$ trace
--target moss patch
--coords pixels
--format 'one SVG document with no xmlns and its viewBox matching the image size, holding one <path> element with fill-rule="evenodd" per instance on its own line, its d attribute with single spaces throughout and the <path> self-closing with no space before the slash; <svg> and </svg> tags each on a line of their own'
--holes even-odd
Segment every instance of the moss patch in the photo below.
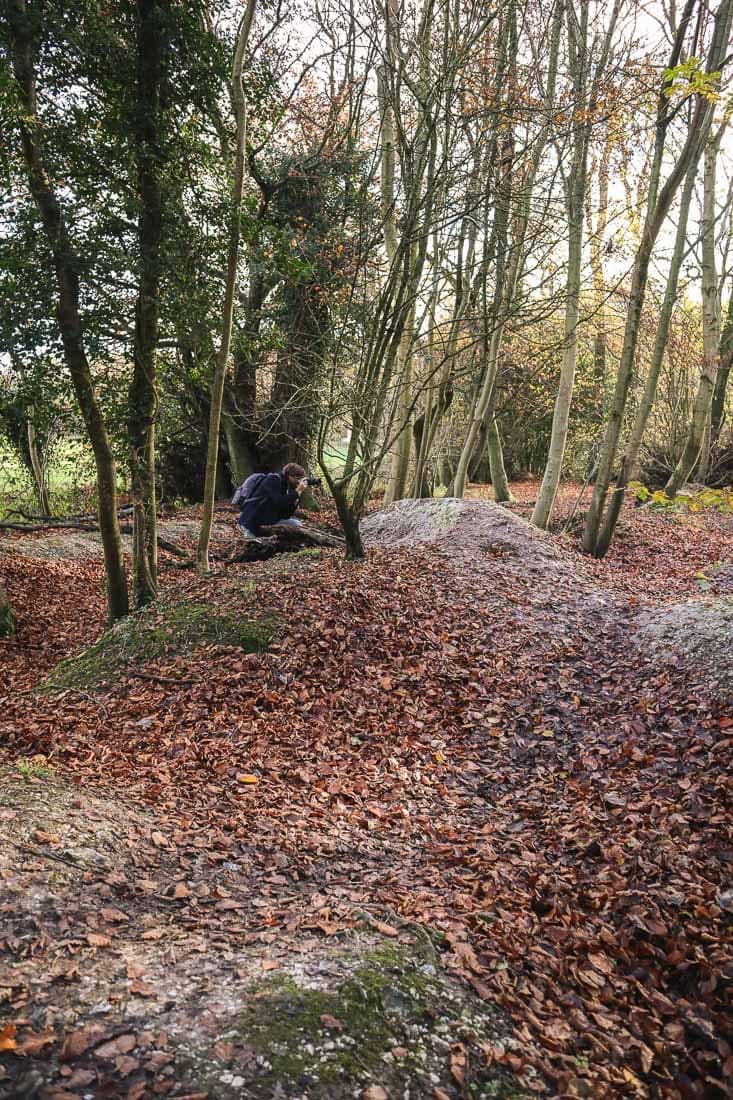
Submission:
<svg viewBox="0 0 733 1100">
<path fill-rule="evenodd" d="M 9 606 L 3 602 L 0 602 L 0 637 L 6 637 L 14 635 L 16 630 L 16 622 L 15 617 Z"/>
<path fill-rule="evenodd" d="M 208 1072 L 203 1082 L 200 1062 L 195 1077 L 217 1096 L 226 1096 L 246 1081 L 246 1095 L 262 1099 L 276 1095 L 330 1098 L 358 1095 L 372 1083 L 386 1089 L 390 1097 L 402 1096 L 408 1087 L 410 1096 L 432 1096 L 437 1083 L 451 1096 L 457 1095 L 451 1069 L 451 1050 L 461 1043 L 469 1053 L 463 1096 L 501 1100 L 517 1100 L 527 1094 L 518 1087 L 516 1078 L 504 1069 L 488 1062 L 478 1043 L 490 1043 L 502 1030 L 497 1011 L 478 1002 L 412 949 L 388 946 L 344 959 L 340 973 L 331 972 L 323 984 L 313 985 L 312 976 L 287 969 L 250 988 L 244 1008 L 232 1021 L 226 1038 L 234 1049 L 241 1045 L 250 1055 L 248 1071 L 241 1071 L 241 1056 L 232 1060 L 232 1071 Z"/>
<path fill-rule="evenodd" d="M 242 618 L 201 603 L 185 602 L 176 604 L 158 604 L 123 619 L 106 631 L 96 643 L 62 661 L 39 686 L 39 692 L 43 693 L 75 687 L 96 688 L 119 677 L 128 663 L 139 665 L 168 654 L 190 653 L 202 642 L 237 647 L 248 653 L 264 651 L 269 645 L 275 632 L 274 616 L 263 616 L 256 620 Z"/>
</svg>

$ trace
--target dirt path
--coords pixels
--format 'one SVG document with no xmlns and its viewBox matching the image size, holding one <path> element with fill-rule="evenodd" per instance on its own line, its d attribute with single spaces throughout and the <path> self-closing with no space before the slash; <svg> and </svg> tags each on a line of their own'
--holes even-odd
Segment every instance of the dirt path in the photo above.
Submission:
<svg viewBox="0 0 733 1100">
<path fill-rule="evenodd" d="M 124 882 L 101 882 L 128 921 L 114 920 L 97 901 L 98 929 L 110 945 L 81 944 L 95 991 L 105 1004 L 104 967 L 111 956 L 120 975 L 130 945 L 144 946 L 141 978 L 167 1006 L 159 1017 L 165 1033 L 176 1009 L 199 1036 L 198 1004 L 206 1014 L 209 994 L 191 978 L 192 936 L 220 981 L 234 953 L 255 948 L 260 969 L 266 952 L 287 974 L 296 944 L 312 953 L 366 932 L 413 954 L 393 961 L 401 974 L 421 974 L 421 929 L 432 929 L 428 965 L 461 978 L 477 1002 L 512 1017 L 511 1043 L 506 1023 L 453 1029 L 445 1052 L 420 1076 L 413 1063 L 403 1071 L 412 1096 L 492 1095 L 498 1087 L 569 1096 L 725 1096 L 733 1073 L 730 1048 L 731 906 L 730 718 L 631 641 L 639 601 L 599 586 L 596 567 L 576 562 L 544 538 L 529 557 L 512 522 L 495 516 L 486 527 L 470 508 L 424 545 L 402 526 L 403 548 L 377 550 L 364 567 L 348 566 L 330 554 L 305 559 L 294 573 L 263 564 L 207 582 L 182 577 L 176 598 L 239 607 L 244 615 L 264 605 L 278 617 L 276 641 L 267 653 L 238 659 L 228 647 L 202 646 L 192 655 L 168 653 L 144 665 L 162 681 L 126 679 L 107 693 L 54 697 L 52 715 L 17 699 L 3 728 L 13 751 L 42 752 L 86 783 L 119 785 L 148 805 L 146 824 L 134 824 Z M 227 1047 L 225 1068 L 242 1086 L 216 1078 L 211 1097 L 262 1087 L 251 1095 L 343 1095 L 378 1086 L 397 1096 L 401 1055 L 385 1047 L 390 1075 L 326 1086 L 268 1072 Z M 53 921 L 11 946 L 30 989 L 56 946 L 76 958 L 79 933 L 60 932 L 69 899 L 65 889 Z M 184 1070 L 179 1029 L 167 1079 L 154 1076 L 147 1054 L 116 1052 L 136 1060 L 131 1087 L 195 1091 L 203 1071 Z M 149 961 L 150 928 L 175 945 L 168 971 L 180 977 L 180 995 L 158 994 L 167 956 Z M 85 1087 L 130 1095 L 114 1059 L 99 1065 L 85 1053 L 97 1076 Z M 103 1023 L 133 1002 L 142 1019 L 150 1010 L 118 977 Z M 421 1046 L 404 1025 L 393 1047 L 401 1051 Z M 248 974 L 237 1011 L 246 1012 L 253 968 L 239 961 Z M 207 1058 L 218 1043 L 234 1042 L 213 1025 Z M 193 682 L 179 688 L 168 681 L 184 672 Z M 50 1028 L 46 1007 L 31 1027 Z M 89 902 L 76 923 L 88 928 Z M 77 986 L 66 1000 L 80 1010 Z M 161 884 L 146 893 L 143 880 Z"/>
</svg>

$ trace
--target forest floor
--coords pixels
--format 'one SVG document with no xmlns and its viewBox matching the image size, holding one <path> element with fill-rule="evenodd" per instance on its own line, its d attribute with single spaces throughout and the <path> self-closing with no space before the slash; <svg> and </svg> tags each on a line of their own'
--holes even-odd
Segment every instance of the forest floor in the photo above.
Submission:
<svg viewBox="0 0 733 1100">
<path fill-rule="evenodd" d="M 162 558 L 160 604 L 114 629 L 82 657 L 55 667 L 105 629 L 101 561 L 71 538 L 48 557 L 45 534 L 3 536 L 0 571 L 19 623 L 17 640 L 1 643 L 0 730 L 0 1094 L 46 1100 L 271 1097 L 455 1098 L 548 1096 L 702 1098 L 733 1095 L 733 779 L 733 684 L 728 672 L 733 515 L 627 509 L 608 559 L 595 563 L 579 554 L 576 531 L 545 537 L 512 517 L 528 515 L 537 483 L 522 483 L 511 510 L 476 502 L 412 505 L 366 521 L 370 551 L 364 564 L 347 563 L 337 551 L 310 551 L 249 565 L 223 565 L 203 579 Z M 710 612 L 716 619 L 703 652 L 678 640 Z M 232 541 L 231 523 L 222 512 L 215 542 L 223 553 Z M 577 489 L 567 486 L 559 510 L 569 512 Z M 177 518 L 179 542 L 188 538 L 186 516 Z"/>
</svg>

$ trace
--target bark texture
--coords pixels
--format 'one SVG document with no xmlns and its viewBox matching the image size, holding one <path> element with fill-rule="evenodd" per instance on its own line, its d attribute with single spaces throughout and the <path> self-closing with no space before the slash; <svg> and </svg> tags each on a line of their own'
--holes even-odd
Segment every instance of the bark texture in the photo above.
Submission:
<svg viewBox="0 0 733 1100">
<path fill-rule="evenodd" d="M 155 380 L 155 360 L 158 342 L 163 204 L 161 185 L 162 151 L 161 116 L 164 94 L 168 25 L 168 4 L 159 0 L 137 0 L 137 78 L 135 112 L 135 141 L 140 209 L 138 218 L 139 264 L 138 291 L 136 303 L 133 372 L 130 388 L 128 427 L 133 515 L 133 592 L 136 606 L 141 607 L 153 601 L 157 594 L 157 537 L 155 463 L 155 419 L 157 403 Z"/>
<path fill-rule="evenodd" d="M 703 213 L 701 223 L 702 253 L 701 276 L 703 344 L 703 360 L 691 420 L 682 453 L 665 487 L 665 494 L 672 499 L 691 475 L 699 461 L 698 477 L 704 480 L 709 459 L 711 428 L 711 409 L 719 363 L 720 321 L 715 252 L 715 187 L 719 140 L 718 135 L 706 145 L 704 161 L 703 200 Z"/>
</svg>

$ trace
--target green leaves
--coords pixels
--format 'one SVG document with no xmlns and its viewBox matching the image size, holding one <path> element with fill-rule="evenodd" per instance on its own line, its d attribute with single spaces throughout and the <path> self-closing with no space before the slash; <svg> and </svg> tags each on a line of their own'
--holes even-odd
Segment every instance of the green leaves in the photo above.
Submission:
<svg viewBox="0 0 733 1100">
<path fill-rule="evenodd" d="M 674 100 L 677 106 L 692 95 L 700 95 L 712 102 L 717 102 L 720 96 L 720 84 L 721 72 L 705 73 L 702 68 L 703 62 L 700 58 L 692 57 L 672 68 L 666 69 L 663 74 L 665 83 L 664 95 L 670 100 Z"/>
</svg>

